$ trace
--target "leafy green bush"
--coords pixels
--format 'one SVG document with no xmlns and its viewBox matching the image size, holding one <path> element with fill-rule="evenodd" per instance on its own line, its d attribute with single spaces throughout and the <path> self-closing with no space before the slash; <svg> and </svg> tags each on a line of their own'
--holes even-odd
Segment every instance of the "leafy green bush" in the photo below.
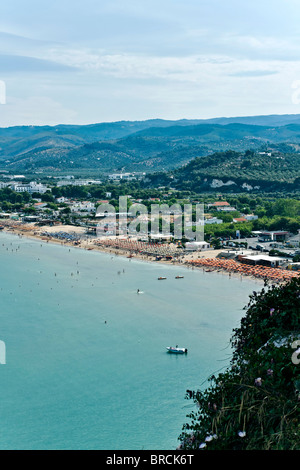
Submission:
<svg viewBox="0 0 300 470">
<path fill-rule="evenodd" d="M 179 439 L 183 449 L 228 450 L 300 450 L 300 429 L 299 416 L 300 394 L 300 364 L 296 364 L 292 357 L 295 351 L 293 342 L 300 337 L 300 276 L 283 285 L 268 287 L 266 284 L 259 294 L 254 291 L 246 308 L 246 316 L 241 320 L 240 327 L 234 330 L 231 340 L 233 355 L 230 366 L 225 372 L 209 378 L 210 386 L 204 391 L 187 391 L 186 398 L 194 400 L 198 410 L 189 414 L 190 422 L 185 424 Z"/>
</svg>

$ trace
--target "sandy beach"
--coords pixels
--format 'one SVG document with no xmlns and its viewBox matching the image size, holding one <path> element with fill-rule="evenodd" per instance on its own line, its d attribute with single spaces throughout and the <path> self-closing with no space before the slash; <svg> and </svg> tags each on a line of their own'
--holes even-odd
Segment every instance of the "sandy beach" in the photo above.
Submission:
<svg viewBox="0 0 300 470">
<path fill-rule="evenodd" d="M 129 256 L 145 260 L 165 263 L 170 264 L 177 264 L 182 265 L 201 258 L 215 258 L 222 250 L 206 250 L 202 252 L 185 252 L 181 249 L 178 249 L 176 245 L 160 245 L 160 250 L 155 254 L 147 253 L 149 254 L 142 253 L 130 245 L 137 241 L 132 238 L 126 246 L 121 246 L 126 240 L 122 238 L 104 238 L 95 237 L 86 234 L 86 229 L 82 227 L 70 225 L 65 225 L 45 226 L 39 227 L 32 223 L 25 224 L 15 221 L 1 220 L 0 225 L 4 226 L 4 231 L 15 234 L 20 236 L 24 236 L 46 242 L 57 243 L 63 245 L 81 248 L 88 250 L 97 250 L 103 252 L 117 254 L 115 255 Z M 60 233 L 71 234 L 75 240 L 57 238 L 56 234 Z M 165 255 L 172 256 L 172 260 L 161 259 L 157 261 L 157 257 Z M 120 242 L 117 247 L 117 241 Z"/>
<path fill-rule="evenodd" d="M 18 221 L 4 220 L 0 220 L 0 224 L 6 232 L 14 234 L 20 237 L 27 237 L 47 243 L 54 243 L 71 247 L 88 250 L 93 250 L 120 256 L 139 259 L 145 261 L 165 264 L 177 266 L 185 266 L 192 269 L 201 269 L 207 272 L 218 272 L 232 276 L 237 276 L 241 278 L 245 276 L 255 279 L 268 280 L 273 283 L 282 282 L 299 275 L 298 273 L 280 269 L 262 266 L 258 269 L 253 269 L 253 266 L 247 266 L 233 260 L 221 259 L 217 256 L 225 250 L 210 250 L 187 252 L 180 248 L 174 244 L 149 244 L 133 239 L 128 239 L 116 237 L 112 238 L 102 237 L 96 237 L 87 234 L 84 227 L 70 225 L 38 226 L 33 223 L 29 223 L 25 224 Z"/>
</svg>

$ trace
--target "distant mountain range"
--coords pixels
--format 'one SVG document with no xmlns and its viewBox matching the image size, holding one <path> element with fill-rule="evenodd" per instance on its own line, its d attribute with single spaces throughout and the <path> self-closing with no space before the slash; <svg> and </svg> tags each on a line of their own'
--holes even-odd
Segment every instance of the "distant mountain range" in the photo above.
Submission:
<svg viewBox="0 0 300 470">
<path fill-rule="evenodd" d="M 62 171 L 83 170 L 95 170 L 99 174 L 117 171 L 144 171 L 148 172 L 165 171 L 182 166 L 195 158 L 209 155 L 215 152 L 228 150 L 243 151 L 249 149 L 257 150 L 271 146 L 288 153 L 298 152 L 300 144 L 300 115 L 270 115 L 229 118 L 218 118 L 203 120 L 187 120 L 171 121 L 158 119 L 132 122 L 126 121 L 85 125 L 31 126 L 0 128 L 0 168 L 13 171 L 33 172 L 37 170 L 52 173 Z"/>
</svg>

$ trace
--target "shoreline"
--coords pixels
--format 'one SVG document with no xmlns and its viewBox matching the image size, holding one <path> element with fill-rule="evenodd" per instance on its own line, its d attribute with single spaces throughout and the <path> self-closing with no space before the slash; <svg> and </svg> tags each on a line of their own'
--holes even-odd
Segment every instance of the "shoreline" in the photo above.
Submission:
<svg viewBox="0 0 300 470">
<path fill-rule="evenodd" d="M 176 253 L 176 257 L 168 260 L 153 253 L 149 254 L 138 252 L 136 246 L 134 251 L 126 246 L 126 241 L 122 240 L 125 245 L 124 247 L 118 246 L 118 239 L 114 240 L 109 244 L 108 239 L 104 239 L 106 243 L 101 243 L 98 238 L 81 238 L 85 233 L 83 227 L 67 226 L 62 225 L 58 226 L 47 226 L 39 227 L 28 224 L 22 224 L 5 220 L 1 222 L 4 233 L 10 234 L 41 242 L 55 244 L 71 248 L 77 248 L 89 251 L 94 251 L 141 261 L 172 266 L 184 267 L 188 269 L 197 269 L 207 273 L 212 272 L 226 274 L 229 278 L 233 277 L 242 280 L 243 277 L 249 278 L 253 280 L 263 282 L 267 281 L 273 284 L 284 282 L 290 278 L 298 276 L 300 274 L 286 270 L 277 270 L 278 275 L 278 279 L 268 271 L 276 268 L 266 268 L 264 273 L 256 272 L 248 265 L 231 260 L 231 262 L 216 257 L 220 252 L 225 250 L 211 250 L 199 251 L 188 253 L 184 252 Z M 73 234 L 74 239 L 65 239 L 63 240 L 51 235 L 62 231 L 66 234 Z M 172 253 L 175 254 L 174 248 Z"/>
</svg>

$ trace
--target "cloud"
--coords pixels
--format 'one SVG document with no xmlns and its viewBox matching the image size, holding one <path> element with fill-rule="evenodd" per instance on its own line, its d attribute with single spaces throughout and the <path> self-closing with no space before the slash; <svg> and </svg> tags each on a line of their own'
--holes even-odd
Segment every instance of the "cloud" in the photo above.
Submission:
<svg viewBox="0 0 300 470">
<path fill-rule="evenodd" d="M 172 56 L 160 56 L 145 54 L 109 54 L 103 50 L 97 51 L 79 49 L 73 50 L 69 50 L 62 48 L 53 48 L 49 53 L 49 58 L 57 63 L 60 63 L 72 68 L 78 68 L 80 71 L 96 75 L 109 76 L 121 79 L 132 79 L 137 80 L 160 79 L 174 81 L 195 82 L 202 82 L 208 79 L 212 76 L 242 77 L 261 77 L 278 74 L 281 68 L 281 61 L 241 59 L 224 55 L 213 55 L 209 54 L 180 56 L 176 57 Z"/>
<path fill-rule="evenodd" d="M 74 123 L 77 117 L 77 112 L 71 109 L 66 108 L 62 103 L 58 102 L 51 98 L 38 96 L 31 96 L 25 99 L 12 97 L 9 94 L 6 105 L 0 106 L 0 127 L 6 127 L 18 125 L 43 125 L 46 123 L 49 125 L 55 125 L 59 122 L 66 123 Z"/>
<path fill-rule="evenodd" d="M 11 73 L 21 72 L 25 73 L 46 72 L 65 72 L 74 70 L 73 68 L 67 65 L 48 60 L 31 57 L 12 55 L 8 55 L 0 54 L 0 73 L 4 74 Z"/>
<path fill-rule="evenodd" d="M 238 71 L 234 73 L 230 74 L 230 76 L 235 77 L 239 77 L 243 78 L 244 77 L 248 78 L 255 77 L 260 77 L 272 75 L 280 73 L 276 70 L 245 70 L 243 71 Z"/>
<path fill-rule="evenodd" d="M 193 118 L 268 113 L 292 113 L 296 111 L 291 101 L 291 82 L 300 79 L 299 5 L 293 0 L 254 0 L 248 3 L 232 0 L 225 3 L 218 0 L 168 0 L 147 2 L 143 0 L 92 0 L 78 1 L 63 0 L 47 3 L 47 13 L 39 0 L 13 0 L 2 5 L 0 23 L 0 79 L 7 82 L 8 105 L 0 107 L 2 125 L 13 120 L 19 123 L 44 122 L 82 121 L 87 122 L 155 117 L 170 118 Z"/>
</svg>

